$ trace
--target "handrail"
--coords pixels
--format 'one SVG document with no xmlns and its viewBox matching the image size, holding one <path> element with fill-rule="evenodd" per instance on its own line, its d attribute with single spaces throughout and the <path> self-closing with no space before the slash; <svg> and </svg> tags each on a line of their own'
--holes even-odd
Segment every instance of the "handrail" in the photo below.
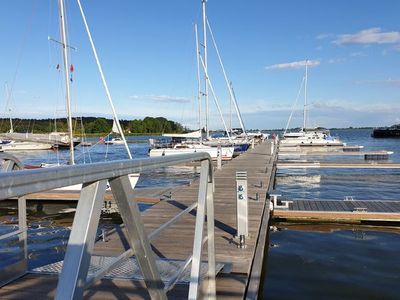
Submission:
<svg viewBox="0 0 400 300">
<path fill-rule="evenodd" d="M 197 299 L 200 294 L 200 264 L 202 256 L 202 248 L 206 240 L 208 245 L 208 271 L 209 287 L 208 294 L 211 299 L 215 299 L 215 271 L 214 214 L 213 201 L 214 183 L 212 162 L 209 154 L 200 152 L 195 153 L 135 160 L 123 160 L 99 163 L 8 172 L 0 173 L 0 200 L 16 197 L 23 198 L 27 194 L 83 183 L 82 188 L 64 260 L 63 268 L 58 281 L 56 299 L 79 299 L 83 297 L 84 290 L 125 260 L 134 254 L 142 273 L 151 298 L 166 299 L 166 291 L 174 285 L 191 262 L 191 277 L 189 287 L 189 299 Z M 136 202 L 131 200 L 133 191 L 128 178 L 128 174 L 194 161 L 201 161 L 198 201 L 182 211 L 148 235 L 145 232 L 139 209 Z M 150 241 L 155 238 L 163 231 L 174 224 L 186 214 L 190 213 L 193 209 L 197 209 L 193 248 L 193 253 L 166 286 L 162 283 L 160 274 L 155 263 L 154 254 L 151 249 Z M 88 272 L 103 200 L 108 180 L 114 197 L 119 209 L 127 234 L 128 242 L 131 248 L 125 252 L 94 274 L 89 277 Z M 204 238 L 204 223 L 207 214 L 207 230 Z"/>
<path fill-rule="evenodd" d="M 7 272 L 0 272 L 0 287 L 26 274 L 28 267 L 27 231 L 26 199 L 26 198 L 22 194 L 18 199 L 18 229 L 12 232 L 6 233 L 0 236 L 0 241 L 11 237 L 18 236 L 19 242 L 19 246 L 23 255 L 19 257 L 18 261 L 12 263 L 6 267 Z M 8 153 L 0 153 L 0 158 L 3 162 L 0 169 L 0 174 L 9 174 L 16 173 L 10 171 L 15 171 L 23 168 L 22 162 L 16 157 Z"/>
<path fill-rule="evenodd" d="M 140 172 L 151 169 L 163 167 L 193 161 L 209 160 L 211 165 L 211 159 L 208 153 L 198 152 L 199 153 L 184 154 L 133 160 L 119 160 L 115 161 L 69 166 L 60 166 L 48 168 L 25 170 L 9 173 L 0 173 L 0 200 L 53 189 L 76 184 L 93 182 Z M 212 167 L 209 171 L 212 172 Z"/>
</svg>

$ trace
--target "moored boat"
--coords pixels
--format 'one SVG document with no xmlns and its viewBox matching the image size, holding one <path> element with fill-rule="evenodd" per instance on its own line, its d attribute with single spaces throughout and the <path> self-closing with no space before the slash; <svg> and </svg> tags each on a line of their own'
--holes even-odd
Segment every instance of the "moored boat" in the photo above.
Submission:
<svg viewBox="0 0 400 300">
<path fill-rule="evenodd" d="M 8 143 L 4 143 L 0 144 L 0 151 L 7 151 L 5 152 L 12 151 L 24 151 L 45 150 L 51 150 L 53 146 L 52 144 L 41 143 L 25 141 L 9 141 Z"/>
<path fill-rule="evenodd" d="M 292 132 L 287 132 L 292 115 L 293 111 L 291 113 L 288 120 L 285 131 L 282 136 L 282 138 L 279 143 L 284 146 L 345 146 L 346 144 L 342 142 L 339 138 L 331 136 L 329 130 L 325 128 L 320 127 L 314 128 L 307 128 L 308 113 L 307 108 L 307 95 L 308 73 L 308 60 L 304 61 L 305 69 L 305 73 L 303 81 L 304 83 L 304 96 L 303 119 L 303 124 L 302 128 L 298 131 Z"/>
<path fill-rule="evenodd" d="M 167 148 L 151 149 L 149 153 L 150 158 L 151 157 L 164 156 L 184 154 L 200 152 L 205 152 L 210 155 L 212 160 L 217 160 L 218 156 L 218 152 L 221 151 L 221 156 L 222 160 L 231 160 L 233 156 L 234 151 L 234 147 L 212 147 L 201 144 L 190 144 L 178 143 L 172 148 Z"/>
<path fill-rule="evenodd" d="M 232 159 L 234 151 L 234 146 L 229 147 L 219 146 L 214 147 L 206 145 L 201 142 L 201 138 L 202 134 L 200 130 L 192 132 L 179 134 L 163 134 L 163 138 L 168 138 L 168 141 L 163 140 L 159 143 L 153 139 L 150 139 L 150 145 L 149 156 L 152 157 L 172 155 L 192 153 L 199 152 L 205 152 L 209 153 L 212 159 L 216 160 L 218 156 L 218 151 L 221 151 L 222 160 L 228 160 Z"/>
<path fill-rule="evenodd" d="M 320 128 L 302 130 L 298 132 L 291 132 L 284 134 L 282 139 L 280 141 L 281 145 L 288 146 L 346 146 L 339 138 L 331 136 L 329 130 L 324 128 Z"/>
<path fill-rule="evenodd" d="M 400 124 L 396 124 L 389 127 L 376 128 L 373 130 L 372 137 L 377 138 L 400 138 Z"/>
</svg>

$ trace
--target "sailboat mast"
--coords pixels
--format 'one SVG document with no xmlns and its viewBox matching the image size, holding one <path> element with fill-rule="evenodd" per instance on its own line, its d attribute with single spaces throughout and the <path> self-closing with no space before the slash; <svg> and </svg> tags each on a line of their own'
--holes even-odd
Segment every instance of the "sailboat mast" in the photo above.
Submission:
<svg viewBox="0 0 400 300">
<path fill-rule="evenodd" d="M 73 132 L 72 124 L 71 105 L 70 91 L 69 74 L 68 52 L 67 46 L 68 48 L 66 33 L 65 10 L 65 5 L 64 0 L 59 0 L 59 5 L 60 27 L 60 31 L 62 43 L 64 67 L 65 82 L 66 88 L 66 103 L 68 126 L 70 145 L 70 164 L 73 165 L 75 164 L 74 155 Z"/>
<path fill-rule="evenodd" d="M 200 71 L 199 48 L 198 35 L 197 24 L 194 24 L 195 33 L 196 47 L 196 51 L 197 69 L 197 73 L 198 89 L 198 93 L 197 97 L 198 101 L 198 125 L 200 132 L 202 131 L 201 124 L 201 112 L 202 108 L 201 101 L 202 100 L 201 93 L 201 84 Z"/>
<path fill-rule="evenodd" d="M 207 44 L 207 39 L 206 18 L 206 1 L 208 0 L 202 0 L 203 25 L 203 36 L 204 56 L 204 61 L 205 81 L 205 101 L 206 117 L 205 121 L 206 133 L 206 138 L 209 139 L 209 104 L 208 91 L 209 85 L 208 78 L 207 73 L 208 75 L 208 65 Z"/>
<path fill-rule="evenodd" d="M 307 123 L 307 91 L 308 73 L 308 60 L 306 60 L 305 63 L 305 77 L 304 86 L 305 84 L 304 93 L 304 102 L 303 119 L 303 131 L 307 130 L 306 129 Z"/>
<path fill-rule="evenodd" d="M 229 129 L 232 134 L 232 104 L 233 100 L 231 94 L 232 93 L 228 93 L 230 94 L 229 109 L 229 113 L 230 117 L 229 122 Z"/>
</svg>

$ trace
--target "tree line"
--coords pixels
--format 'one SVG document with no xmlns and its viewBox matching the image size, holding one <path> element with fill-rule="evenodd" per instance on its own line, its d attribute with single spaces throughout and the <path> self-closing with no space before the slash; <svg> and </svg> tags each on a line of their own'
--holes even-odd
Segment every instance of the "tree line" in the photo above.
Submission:
<svg viewBox="0 0 400 300">
<path fill-rule="evenodd" d="M 180 133 L 190 130 L 179 123 L 162 117 L 145 117 L 144 119 L 124 120 L 120 120 L 121 126 L 125 134 L 136 134 L 134 135 L 145 134 Z M 56 131 L 60 132 L 64 132 L 68 131 L 67 118 L 55 119 L 24 119 L 16 118 L 12 120 L 14 132 L 44 133 L 48 133 Z M 103 135 L 111 132 L 113 123 L 112 119 L 92 117 L 83 117 L 81 118 L 73 118 L 73 129 L 75 135 L 90 134 L 99 134 Z M 10 119 L 0 118 L 0 133 L 10 132 Z"/>
</svg>

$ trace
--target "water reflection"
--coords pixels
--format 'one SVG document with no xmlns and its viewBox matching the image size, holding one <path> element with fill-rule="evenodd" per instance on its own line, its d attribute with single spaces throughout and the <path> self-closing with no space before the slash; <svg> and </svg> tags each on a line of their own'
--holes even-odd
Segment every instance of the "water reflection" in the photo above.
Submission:
<svg viewBox="0 0 400 300">
<path fill-rule="evenodd" d="M 400 228 L 380 227 L 359 227 L 339 225 L 335 226 L 329 225 L 275 224 L 276 230 L 270 231 L 270 245 L 268 257 L 268 269 L 263 294 L 264 299 L 398 299 L 398 284 L 400 277 L 400 269 L 398 263 L 398 250 L 400 246 Z"/>
</svg>

